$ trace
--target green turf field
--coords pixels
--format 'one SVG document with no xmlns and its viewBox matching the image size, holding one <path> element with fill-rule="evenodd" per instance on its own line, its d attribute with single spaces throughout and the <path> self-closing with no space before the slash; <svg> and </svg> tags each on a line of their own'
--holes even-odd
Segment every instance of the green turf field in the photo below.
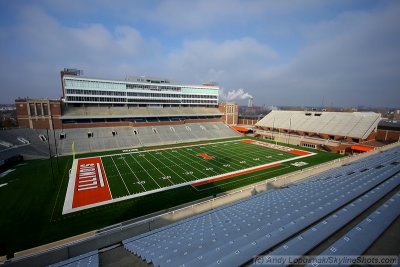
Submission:
<svg viewBox="0 0 400 267">
<path fill-rule="evenodd" d="M 72 165 L 72 156 L 66 156 L 52 159 L 28 161 L 12 168 L 15 170 L 0 178 L 0 184 L 7 184 L 0 188 L 0 202 L 3 206 L 0 210 L 0 255 L 8 254 L 25 249 L 104 227 L 109 225 L 196 200 L 274 177 L 304 168 L 291 165 L 291 162 L 286 162 L 277 167 L 249 173 L 228 179 L 210 183 L 195 188 L 189 185 L 93 208 L 68 214 L 62 215 L 63 206 L 68 183 L 69 171 Z M 180 182 L 180 180 L 199 179 L 208 175 L 214 175 L 278 160 L 297 155 L 287 155 L 283 152 L 273 153 L 268 159 L 270 151 L 266 148 L 240 142 L 233 142 L 220 148 L 215 144 L 207 145 L 202 141 L 200 146 L 182 151 L 182 153 L 174 152 L 175 148 L 161 151 L 145 152 L 143 148 L 139 149 L 142 153 L 124 155 L 124 159 L 118 159 L 121 155 L 110 156 L 114 154 L 123 154 L 122 150 L 111 152 L 86 154 L 78 157 L 101 156 L 107 173 L 107 178 L 110 182 L 113 196 L 120 196 L 129 194 L 116 170 L 118 169 L 126 183 L 130 183 L 128 189 L 130 194 L 144 190 L 135 180 L 135 176 L 130 169 L 137 175 L 141 174 L 139 179 L 145 181 L 146 189 L 157 188 L 156 183 L 149 182 L 155 179 L 160 186 Z M 341 155 L 312 150 L 301 147 L 300 149 L 317 153 L 315 155 L 301 159 L 308 167 L 338 158 Z M 205 160 L 196 155 L 200 152 L 214 157 L 205 164 Z M 205 168 L 213 168 L 206 172 Z M 118 167 L 113 166 L 113 160 Z M 218 141 L 228 141 L 236 139 Z"/>
<path fill-rule="evenodd" d="M 294 158 L 299 156 L 290 153 L 243 142 L 240 140 L 235 141 L 215 142 L 214 143 L 184 147 L 170 148 L 161 150 L 103 156 L 102 160 L 110 187 L 113 198 L 149 191 L 162 188 L 167 188 L 176 185 L 219 175 L 249 168 L 273 162 Z M 208 159 L 204 159 L 200 154 L 205 154 L 213 158 Z"/>
</svg>

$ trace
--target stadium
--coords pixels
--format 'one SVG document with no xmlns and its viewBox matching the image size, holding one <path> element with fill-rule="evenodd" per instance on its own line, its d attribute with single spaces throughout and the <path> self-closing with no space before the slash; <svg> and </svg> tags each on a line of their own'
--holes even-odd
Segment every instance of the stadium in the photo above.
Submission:
<svg viewBox="0 0 400 267">
<path fill-rule="evenodd" d="M 241 124 L 238 118 L 238 104 L 220 102 L 218 84 L 185 85 L 161 78 L 128 76 L 123 81 L 83 76 L 83 72 L 75 69 L 63 69 L 61 73 L 61 99 L 15 99 L 19 128 L 0 131 L 1 172 L 0 201 L 5 204 L 2 213 L 0 249 L 4 266 L 243 266 L 266 264 L 273 257 L 290 256 L 292 262 L 312 256 L 314 260 L 328 256 L 399 255 L 398 246 L 387 245 L 398 242 L 400 204 L 400 160 L 399 131 L 380 127 L 381 114 L 369 112 L 290 111 L 274 110 L 252 125 Z M 246 133 L 249 128 L 254 134 Z"/>
</svg>

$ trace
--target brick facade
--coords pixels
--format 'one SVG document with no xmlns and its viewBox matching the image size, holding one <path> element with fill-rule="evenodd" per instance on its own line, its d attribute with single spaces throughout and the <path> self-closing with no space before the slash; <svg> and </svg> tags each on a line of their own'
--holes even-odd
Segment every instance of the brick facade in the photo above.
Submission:
<svg viewBox="0 0 400 267">
<path fill-rule="evenodd" d="M 59 129 L 62 127 L 62 123 L 60 119 L 61 113 L 61 100 L 35 99 L 17 99 L 15 102 L 17 119 L 19 127 L 27 128 L 40 129 Z"/>
<path fill-rule="evenodd" d="M 376 140 L 381 141 L 389 142 L 393 142 L 400 141 L 400 131 L 390 130 L 386 130 L 378 129 L 376 137 Z"/>
<path fill-rule="evenodd" d="M 222 120 L 225 124 L 230 125 L 237 125 L 238 123 L 238 111 L 239 109 L 237 104 L 233 103 L 221 103 L 218 107 L 219 111 L 224 114 L 222 118 Z"/>
</svg>

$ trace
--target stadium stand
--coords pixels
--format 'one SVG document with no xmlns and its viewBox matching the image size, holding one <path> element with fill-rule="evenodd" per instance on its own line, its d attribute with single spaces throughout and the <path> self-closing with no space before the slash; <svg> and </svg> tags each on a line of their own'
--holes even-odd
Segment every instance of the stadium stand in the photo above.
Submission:
<svg viewBox="0 0 400 267">
<path fill-rule="evenodd" d="M 258 122 L 255 126 L 279 129 L 283 129 L 300 132 L 306 132 L 320 134 L 324 134 L 361 139 L 366 139 L 377 126 L 380 120 L 380 115 L 372 112 L 356 112 L 352 113 L 340 112 L 318 112 L 296 111 L 276 111 L 274 110 Z"/>
<path fill-rule="evenodd" d="M 28 258 L 11 262 L 18 266 L 25 266 L 30 262 L 37 262 L 45 261 L 49 264 L 54 262 L 54 258 L 58 258 L 60 262 L 51 266 L 95 266 L 105 258 L 109 262 L 113 262 L 113 257 L 118 257 L 117 261 L 142 266 L 234 266 L 254 264 L 254 257 L 260 255 L 288 255 L 293 253 L 304 255 L 318 244 L 325 243 L 325 248 L 318 253 L 322 256 L 349 253 L 360 256 L 375 242 L 394 220 L 398 221 L 400 194 L 400 145 L 394 144 L 388 148 L 355 157 L 342 166 L 297 181 L 280 188 L 276 187 L 242 200 L 212 209 L 200 214 L 186 218 L 171 224 L 162 224 L 151 229 L 147 221 L 152 222 L 158 215 L 147 216 L 141 225 L 142 219 L 132 221 L 114 228 L 107 228 L 98 232 L 93 238 L 75 242 L 55 249 L 49 257 L 34 255 L 32 261 Z M 65 255 L 61 257 L 61 251 L 69 251 L 70 246 L 74 247 L 74 256 L 81 249 L 82 253 L 106 247 L 99 240 L 111 239 L 115 240 L 102 252 L 92 252 L 92 259 L 88 265 L 87 254 L 65 260 Z M 133 236 L 134 228 L 144 226 L 152 231 L 144 230 Z M 117 238 L 124 235 L 126 239 L 121 240 Z M 366 214 L 360 221 L 361 214 Z M 122 253 L 122 247 L 127 253 Z M 125 228 L 126 233 L 120 232 Z"/>
<path fill-rule="evenodd" d="M 109 127 L 78 128 L 50 131 L 47 137 L 47 131 L 42 129 L 32 129 L 24 128 L 0 131 L 0 143 L 1 159 L 20 154 L 30 157 L 49 157 L 49 145 L 52 155 L 64 155 L 72 153 L 72 144 L 74 144 L 76 153 L 129 148 L 169 144 L 235 137 L 241 136 L 222 122 L 204 122 L 202 123 L 189 123 L 176 125 L 131 127 L 127 126 Z M 61 132 L 65 137 L 60 138 Z"/>
<path fill-rule="evenodd" d="M 286 188 L 268 191 L 250 198 L 176 223 L 123 241 L 124 247 L 128 250 L 154 266 L 237 266 L 252 261 L 254 256 L 261 254 L 282 243 L 292 236 L 300 233 L 323 218 L 321 223 L 303 233 L 305 237 L 309 236 L 315 244 L 340 227 L 392 190 L 400 184 L 400 148 L 398 147 L 372 157 L 365 159 L 340 168 L 331 170 L 301 182 L 293 184 Z M 296 237 L 292 242 L 302 249 L 302 253 L 308 249 L 299 244 L 303 239 Z M 314 233 L 319 230 L 325 234 L 320 236 Z M 306 244 L 308 238 L 303 238 Z"/>
<path fill-rule="evenodd" d="M 55 153 L 54 144 L 54 140 L 53 133 L 49 132 L 48 138 L 46 130 L 42 130 L 26 129 L 22 128 L 18 129 L 2 130 L 0 132 L 0 160 L 4 160 L 11 157 L 18 155 L 24 155 L 25 158 L 39 158 L 48 157 L 49 153 L 49 142 L 50 144 L 50 148 L 53 154 Z"/>
<path fill-rule="evenodd" d="M 66 107 L 62 119 L 90 118 L 105 118 L 118 117 L 122 118 L 127 117 L 132 118 L 161 117 L 188 116 L 206 116 L 215 115 L 220 116 L 223 114 L 216 108 L 189 107 L 171 108 L 158 108 L 136 107 L 132 108 L 126 107 L 97 107 L 93 106 L 75 107 L 71 106 L 67 108 Z"/>
<path fill-rule="evenodd" d="M 298 255 L 303 255 L 315 247 L 349 222 L 386 194 L 397 184 L 396 180 L 392 177 L 392 178 L 383 183 L 361 197 L 355 200 L 340 210 L 309 229 L 294 237 L 286 243 L 273 251 L 266 256 Z M 385 223 L 375 224 L 380 226 L 376 229 L 367 234 L 364 233 L 365 242 L 359 243 L 350 243 L 354 250 L 350 253 L 343 253 L 339 255 L 359 255 L 369 247 L 379 236 L 396 218 L 400 213 L 400 207 L 393 206 L 391 212 L 387 212 L 386 216 L 382 216 L 381 219 L 385 219 Z M 351 241 L 347 234 L 345 238 L 347 242 Z M 385 208 L 389 206 L 388 204 L 384 204 L 381 208 Z M 372 221 L 371 219 L 366 219 L 368 223 Z M 393 198 L 387 202 L 394 202 Z M 395 198 L 399 198 L 399 192 Z M 356 244 L 363 244 L 361 245 L 353 246 Z"/>
<path fill-rule="evenodd" d="M 359 224 L 343 236 L 327 249 L 320 254 L 317 258 L 322 256 L 341 255 L 345 255 L 360 256 L 389 226 L 400 214 L 400 192 L 399 192 L 387 201 Z M 307 266 L 325 266 L 323 265 L 313 264 Z"/>
<path fill-rule="evenodd" d="M 95 267 L 99 266 L 99 255 L 97 250 L 95 251 L 89 252 L 85 254 L 75 257 L 69 259 L 55 264 L 49 265 L 49 267 L 64 267 L 62 266 L 71 267 Z"/>
<path fill-rule="evenodd" d="M 148 146 L 168 144 L 198 141 L 212 139 L 235 137 L 240 136 L 222 123 L 215 122 L 217 123 L 193 123 L 181 125 L 158 126 L 136 127 L 122 127 L 103 128 L 81 129 L 78 138 L 74 136 L 72 142 L 75 140 L 79 140 L 80 145 L 77 151 L 78 152 L 115 149 L 143 146 Z M 93 138 L 90 138 L 90 147 L 87 141 L 87 132 L 89 131 L 93 132 Z M 202 125 L 212 125 L 209 131 Z M 68 147 L 67 147 L 63 145 L 62 151 L 68 151 Z M 112 131 L 119 133 L 115 136 L 112 136 Z M 122 138 L 122 143 L 120 133 L 127 134 Z M 72 145 L 71 141 L 67 142 L 67 146 L 71 146 Z M 68 131 L 75 131 L 78 129 L 70 130 Z M 203 126 L 204 130 L 201 127 Z"/>
<path fill-rule="evenodd" d="M 254 131 L 254 135 L 258 137 L 275 140 L 275 141 L 322 150 L 344 154 L 360 153 L 364 150 L 353 149 L 351 145 L 375 141 L 378 135 L 377 127 L 381 118 L 379 114 L 371 112 L 326 112 L 292 111 L 276 111 L 274 110 L 258 122 Z"/>
</svg>

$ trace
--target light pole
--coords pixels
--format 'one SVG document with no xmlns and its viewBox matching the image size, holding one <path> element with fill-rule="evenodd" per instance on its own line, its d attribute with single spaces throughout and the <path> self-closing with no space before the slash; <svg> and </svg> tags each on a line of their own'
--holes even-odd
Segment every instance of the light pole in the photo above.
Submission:
<svg viewBox="0 0 400 267">
<path fill-rule="evenodd" d="M 49 136 L 49 130 L 47 127 L 46 131 L 47 129 L 47 138 L 48 146 L 49 154 L 49 158 L 51 166 L 52 176 L 53 186 L 55 185 L 54 174 L 52 159 L 52 155 L 51 150 Z"/>
<path fill-rule="evenodd" d="M 289 131 L 288 144 L 290 144 L 290 138 L 291 124 L 291 116 L 289 119 Z"/>
<path fill-rule="evenodd" d="M 273 121 L 272 135 L 272 139 L 274 142 L 274 129 L 275 115 Z"/>
</svg>

